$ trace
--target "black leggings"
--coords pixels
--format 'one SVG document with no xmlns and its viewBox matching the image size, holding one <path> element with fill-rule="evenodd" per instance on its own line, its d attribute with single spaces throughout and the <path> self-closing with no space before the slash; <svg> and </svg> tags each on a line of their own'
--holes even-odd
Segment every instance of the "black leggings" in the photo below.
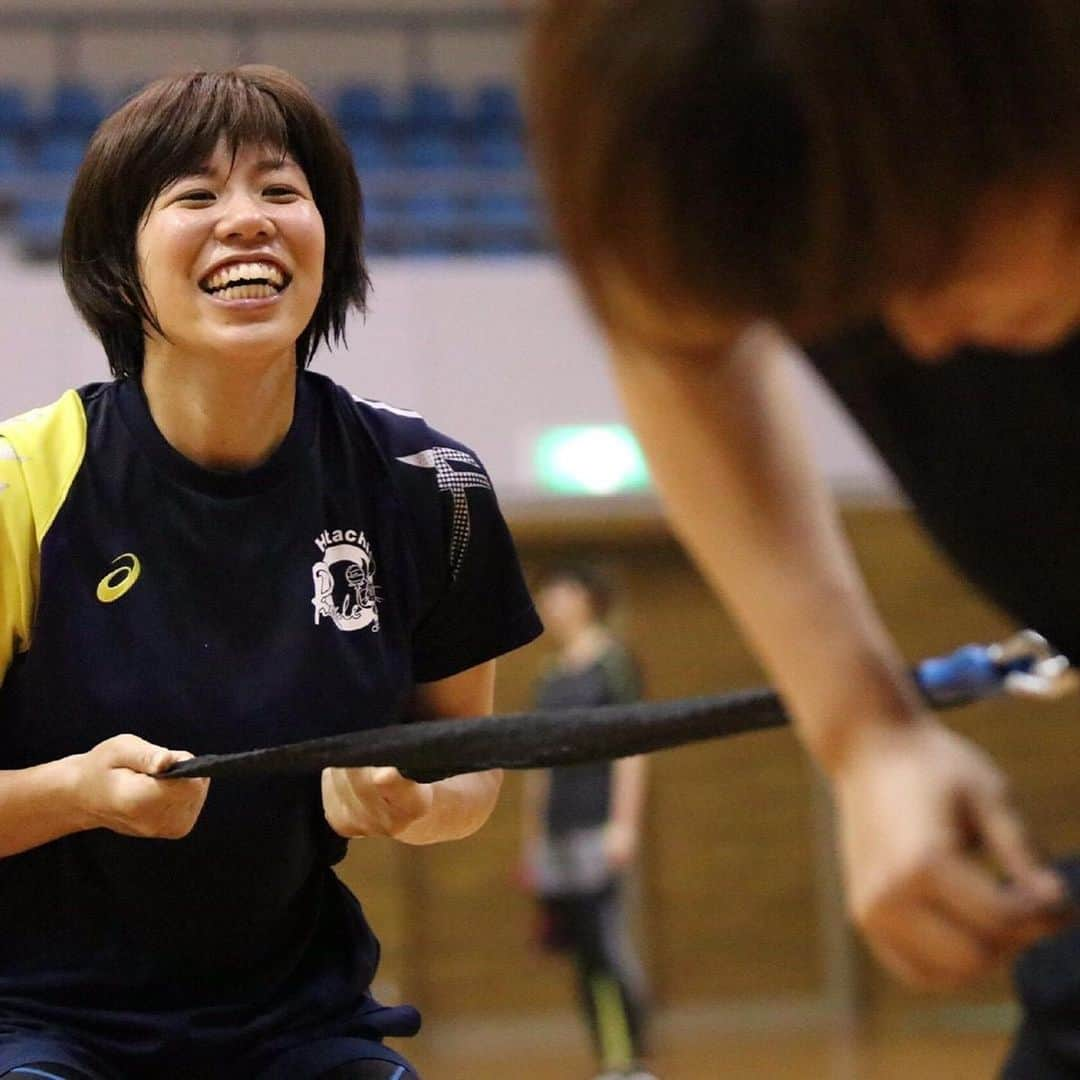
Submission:
<svg viewBox="0 0 1080 1080">
<path fill-rule="evenodd" d="M 366 1059 L 343 1064 L 320 1074 L 316 1077 L 298 1075 L 294 1080 L 415 1080 L 415 1075 L 403 1066 L 380 1060 Z M 67 1065 L 44 1062 L 36 1062 L 32 1064 L 22 1065 L 1 1075 L 12 1080 L 101 1080 L 85 1072 Z M 247 1077 L 238 1077 L 237 1080 L 251 1080 Z"/>
<path fill-rule="evenodd" d="M 598 893 L 544 898 L 557 934 L 576 961 L 579 996 L 599 1061 L 605 1069 L 626 1068 L 645 1056 L 646 995 L 644 979 L 626 927 L 620 884 L 616 881 Z"/>
</svg>

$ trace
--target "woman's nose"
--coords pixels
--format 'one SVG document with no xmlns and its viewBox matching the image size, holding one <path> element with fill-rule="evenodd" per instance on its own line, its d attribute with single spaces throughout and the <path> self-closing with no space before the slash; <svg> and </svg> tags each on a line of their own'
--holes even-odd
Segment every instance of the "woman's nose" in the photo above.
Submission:
<svg viewBox="0 0 1080 1080">
<path fill-rule="evenodd" d="M 272 237 L 276 231 L 276 226 L 271 216 L 255 197 L 245 195 L 237 195 L 223 201 L 221 214 L 217 222 L 216 231 L 219 239 L 261 240 Z"/>
</svg>

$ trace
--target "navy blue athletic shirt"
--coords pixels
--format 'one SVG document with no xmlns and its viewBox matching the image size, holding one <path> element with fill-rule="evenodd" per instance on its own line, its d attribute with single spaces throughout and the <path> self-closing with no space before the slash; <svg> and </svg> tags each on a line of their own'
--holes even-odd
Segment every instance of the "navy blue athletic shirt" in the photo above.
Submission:
<svg viewBox="0 0 1080 1080">
<path fill-rule="evenodd" d="M 0 427 L 0 769 L 17 769 L 79 753 L 122 731 L 193 753 L 237 751 L 385 725 L 399 719 L 414 684 L 449 676 L 524 644 L 541 630 L 487 475 L 471 450 L 431 429 L 418 415 L 354 397 L 325 378 L 305 371 L 299 375 L 294 423 L 281 446 L 265 464 L 243 474 L 207 471 L 179 455 L 157 431 L 137 381 L 91 385 Z M 252 1046 L 347 1032 L 373 1037 L 416 1031 L 415 1009 L 381 1007 L 369 994 L 379 948 L 358 904 L 330 870 L 346 848 L 323 819 L 318 776 L 212 783 L 204 812 L 184 840 L 136 840 L 101 829 L 65 837 L 0 861 L 0 1046 L 17 1032 L 57 1029 L 137 1063 L 174 1050 L 237 1053 Z"/>
<path fill-rule="evenodd" d="M 1020 623 L 1038 630 L 1075 661 L 1080 663 L 1080 567 L 1074 546 L 1080 530 L 1080 336 L 1038 355 L 1020 355 L 982 349 L 965 349 L 943 363 L 916 363 L 877 322 L 809 351 L 812 361 L 877 447 L 934 539 L 976 585 Z"/>
<path fill-rule="evenodd" d="M 1038 629 L 1076 663 L 1080 663 L 1080 567 L 1075 547 L 1080 528 L 1080 335 L 1036 356 L 967 348 L 939 365 L 914 362 L 880 324 L 874 323 L 811 351 L 811 359 L 883 455 L 929 531 L 967 576 L 1021 624 Z M 1017 989 L 1027 1014 L 1018 1043 L 1001 1076 L 1014 1080 L 1080 1075 L 1080 931 L 1074 928 L 1040 941 L 1022 956 L 1016 968 Z M 1072 896 L 1080 896 L 1080 858 L 1064 865 Z"/>
</svg>

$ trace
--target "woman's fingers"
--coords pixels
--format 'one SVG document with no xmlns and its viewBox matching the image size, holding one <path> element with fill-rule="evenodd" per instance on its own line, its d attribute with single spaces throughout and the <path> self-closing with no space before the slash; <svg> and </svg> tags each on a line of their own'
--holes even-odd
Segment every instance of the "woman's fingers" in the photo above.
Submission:
<svg viewBox="0 0 1080 1080">
<path fill-rule="evenodd" d="M 952 854 L 942 856 L 873 906 L 863 919 L 863 930 L 874 952 L 890 970 L 918 989 L 952 990 L 989 972 L 993 967 L 1045 935 L 1060 930 L 1067 920 L 1059 906 L 1051 907 L 1011 883 L 998 880 L 988 869 L 966 855 Z"/>
<path fill-rule="evenodd" d="M 1061 877 L 1047 867 L 1035 851 L 1022 820 L 1004 790 L 975 788 L 968 795 L 975 830 L 984 847 L 1018 889 L 1025 893 L 1048 914 L 1057 909 L 1059 913 L 1068 905 L 1068 893 Z"/>
</svg>

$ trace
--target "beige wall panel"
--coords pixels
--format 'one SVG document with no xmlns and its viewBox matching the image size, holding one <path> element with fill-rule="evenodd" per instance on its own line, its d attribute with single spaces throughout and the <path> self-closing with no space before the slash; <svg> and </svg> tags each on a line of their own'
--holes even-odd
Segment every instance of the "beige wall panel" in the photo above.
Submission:
<svg viewBox="0 0 1080 1080">
<path fill-rule="evenodd" d="M 48 33 L 34 31 L 0 32 L 0 81 L 14 83 L 39 96 L 45 89 L 52 86 L 57 77 L 55 43 Z"/>
<path fill-rule="evenodd" d="M 479 81 L 487 79 L 501 79 L 516 82 L 520 73 L 520 44 L 517 35 L 499 31 L 486 32 L 446 32 L 432 36 L 430 53 L 434 77 L 459 87 L 467 88 Z"/>
<path fill-rule="evenodd" d="M 347 81 L 371 80 L 385 86 L 394 86 L 402 83 L 405 77 L 408 43 L 403 34 L 387 31 L 364 31 L 345 29 L 337 33 L 320 29 L 308 31 L 284 31 L 266 30 L 258 34 L 254 44 L 254 56 L 261 62 L 275 64 L 292 72 L 315 88 L 325 92 Z"/>
<path fill-rule="evenodd" d="M 140 31 L 105 31 L 87 33 L 80 38 L 79 53 L 81 70 L 97 86 L 106 87 L 113 91 L 126 91 L 160 76 L 200 68 L 215 69 L 235 62 L 236 56 L 230 36 L 211 31 L 160 29 L 150 26 Z"/>
<path fill-rule="evenodd" d="M 56 13 L 91 13 L 95 11 L 141 13 L 158 7 L 169 12 L 220 13 L 223 7 L 214 0 L 171 0 L 158 4 L 151 0 L 70 0 L 5 0 L 4 11 L 33 13 L 37 15 Z M 492 10 L 501 8 L 525 8 L 529 4 L 520 0 L 506 0 L 501 4 L 496 0 L 304 0 L 303 7 L 309 11 L 354 11 L 435 12 L 467 9 Z M 234 4 L 231 10 L 237 14 L 254 15 L 276 11 L 296 12 L 299 0 L 260 0 L 259 3 Z"/>
</svg>

